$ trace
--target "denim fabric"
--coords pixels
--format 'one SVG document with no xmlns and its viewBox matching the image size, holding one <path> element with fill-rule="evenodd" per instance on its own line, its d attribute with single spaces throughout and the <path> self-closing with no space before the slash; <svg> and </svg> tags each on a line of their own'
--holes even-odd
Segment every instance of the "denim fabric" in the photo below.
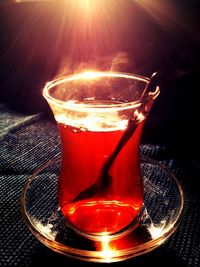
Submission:
<svg viewBox="0 0 200 267">
<path fill-rule="evenodd" d="M 24 222 L 20 213 L 19 200 L 20 195 L 25 182 L 36 169 L 60 153 L 60 143 L 58 131 L 55 122 L 47 120 L 42 114 L 38 114 L 27 116 L 10 111 L 4 106 L 0 104 L 0 241 L 0 266 L 40 266 L 41 260 L 45 266 L 72 266 L 78 264 L 75 260 L 70 259 L 54 252 L 42 245 L 30 232 Z M 196 267 L 200 266 L 200 207 L 196 189 L 194 189 L 196 181 L 191 170 L 199 170 L 198 162 L 184 162 L 172 157 L 167 147 L 156 145 L 141 145 L 141 154 L 156 159 L 173 171 L 184 187 L 186 196 L 186 202 L 185 211 L 181 223 L 176 231 L 164 245 L 147 256 L 146 255 L 137 260 L 133 259 L 126 262 L 118 263 L 114 265 L 127 266 L 133 266 L 134 262 L 138 264 L 137 266 L 167 266 L 172 263 L 177 266 L 187 266 Z M 94 264 L 90 263 L 78 262 L 79 266 L 94 266 Z M 147 258 L 148 265 L 141 261 Z"/>
<path fill-rule="evenodd" d="M 25 116 L 11 112 L 1 105 L 0 108 L 0 228 L 0 266 L 28 266 L 31 261 L 31 254 L 38 245 L 38 243 L 30 233 L 24 223 L 19 210 L 19 199 L 21 191 L 25 182 L 33 171 L 50 159 L 60 153 L 60 146 L 57 129 L 54 123 L 43 120 L 41 114 Z"/>
</svg>

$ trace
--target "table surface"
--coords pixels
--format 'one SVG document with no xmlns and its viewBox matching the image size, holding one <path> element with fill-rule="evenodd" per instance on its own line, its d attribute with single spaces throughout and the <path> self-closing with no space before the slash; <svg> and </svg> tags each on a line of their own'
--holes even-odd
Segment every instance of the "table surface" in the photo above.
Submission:
<svg viewBox="0 0 200 267">
<path fill-rule="evenodd" d="M 28 115 L 30 116 L 14 113 L 1 104 L 0 111 L 0 145 L 1 149 L 0 158 L 0 199 L 1 221 L 0 266 L 37 266 L 41 260 L 45 258 L 45 262 L 50 266 L 56 266 L 59 262 L 59 266 L 65 266 L 65 264 L 75 264 L 76 261 L 56 253 L 47 248 L 42 244 L 31 234 L 21 216 L 19 206 L 19 197 L 25 182 L 36 169 L 58 154 L 60 150 L 60 145 L 57 128 L 54 121 L 48 120 L 42 114 Z M 145 262 L 149 262 L 153 266 L 168 266 L 169 263 L 176 263 L 176 266 L 199 266 L 200 262 L 200 208 L 197 196 L 198 192 L 195 188 L 195 171 L 197 167 L 197 161 L 185 161 L 171 157 L 167 148 L 157 145 L 141 145 L 141 153 L 160 162 L 169 168 L 177 177 L 184 188 L 186 201 L 184 214 L 181 223 L 176 231 L 164 245 L 147 255 L 118 264 L 124 266 L 135 263 L 144 266 Z M 81 262 L 80 265 L 86 266 L 91 264 Z"/>
</svg>

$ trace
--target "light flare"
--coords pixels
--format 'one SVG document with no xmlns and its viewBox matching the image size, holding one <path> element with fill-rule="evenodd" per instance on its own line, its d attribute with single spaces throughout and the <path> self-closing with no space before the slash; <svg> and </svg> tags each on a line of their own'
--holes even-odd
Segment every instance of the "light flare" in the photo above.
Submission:
<svg viewBox="0 0 200 267">
<path fill-rule="evenodd" d="M 128 54 L 122 50 L 122 43 L 127 42 L 122 39 L 121 35 L 123 34 L 123 28 L 129 29 L 127 28 L 133 29 L 133 25 L 131 26 L 129 22 L 126 22 L 126 15 L 130 8 L 130 1 L 128 6 L 121 0 L 73 0 L 69 1 L 66 1 L 65 7 L 66 11 L 62 13 L 63 18 L 63 22 L 59 30 L 59 35 L 57 41 L 59 47 L 59 45 L 61 40 L 67 33 L 70 41 L 66 45 L 61 53 L 68 55 L 61 58 L 59 68 L 56 77 L 60 77 L 72 73 L 77 73 L 82 72 L 87 69 L 92 69 L 108 71 L 125 71 L 130 64 Z"/>
<path fill-rule="evenodd" d="M 21 72 L 29 70 L 32 76 L 38 69 L 38 74 L 44 79 L 49 80 L 50 73 L 53 73 L 50 79 L 66 74 L 78 72 L 93 67 L 103 70 L 122 71 L 126 68 L 130 67 L 133 72 L 137 73 L 137 61 L 138 55 L 141 57 L 147 58 L 149 46 L 144 43 L 152 40 L 151 33 L 152 28 L 149 20 L 146 20 L 147 14 L 154 18 L 157 24 L 163 27 L 175 31 L 191 31 L 190 24 L 185 23 L 186 13 L 178 4 L 171 0 L 162 1 L 157 0 L 60 0 L 8 0 L 9 3 L 13 3 L 22 4 L 22 9 L 17 9 L 18 13 L 8 14 L 8 31 L 14 32 L 12 41 L 2 56 L 6 63 L 6 55 L 11 51 L 23 51 L 14 63 L 16 70 Z M 134 54 L 125 56 L 126 52 Z M 32 5 L 24 5 L 29 1 Z M 138 6 L 142 7 L 138 13 Z M 29 76 L 27 83 L 31 80 Z M 146 51 L 143 47 L 147 47 Z"/>
<path fill-rule="evenodd" d="M 101 245 L 100 249 L 101 253 L 101 257 L 103 257 L 108 263 L 111 262 L 111 261 L 114 256 L 115 248 L 112 246 L 108 235 L 105 233 L 101 238 Z"/>
<path fill-rule="evenodd" d="M 150 226 L 149 224 L 148 230 L 153 240 L 154 239 L 158 238 L 163 234 L 161 234 L 165 228 L 165 232 L 166 230 L 166 224 L 167 224 L 166 220 L 162 220 L 164 221 L 161 221 L 160 225 L 156 225 L 152 223 L 154 222 L 151 222 Z"/>
<path fill-rule="evenodd" d="M 44 224 L 40 221 L 35 218 L 32 218 L 34 224 L 36 229 L 37 229 L 47 237 L 53 239 L 51 238 L 55 239 L 56 237 L 56 233 L 57 235 L 56 231 L 53 230 L 53 224 L 49 223 Z"/>
<path fill-rule="evenodd" d="M 88 13 L 91 12 L 92 12 L 92 5 L 94 2 L 94 0 L 76 0 L 76 5 L 79 5 L 84 11 Z"/>
</svg>

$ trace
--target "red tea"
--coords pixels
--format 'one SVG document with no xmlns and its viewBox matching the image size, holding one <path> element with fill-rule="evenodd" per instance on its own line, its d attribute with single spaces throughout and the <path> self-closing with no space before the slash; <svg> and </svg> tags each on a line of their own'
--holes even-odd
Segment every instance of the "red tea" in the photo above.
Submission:
<svg viewBox="0 0 200 267">
<path fill-rule="evenodd" d="M 159 89 L 155 81 L 141 76 L 114 72 L 85 71 L 80 73 L 63 77 L 46 84 L 43 93 L 51 108 L 60 130 L 62 149 L 62 162 L 58 184 L 58 199 L 60 207 L 67 221 L 77 230 L 94 235 L 112 234 L 117 233 L 136 222 L 143 203 L 143 180 L 140 174 L 139 153 L 139 145 L 144 121 L 155 99 L 159 93 Z"/>
<path fill-rule="evenodd" d="M 126 129 L 122 128 L 108 130 L 100 129 L 90 130 L 66 125 L 63 123 L 58 123 L 62 145 L 62 163 L 60 175 L 58 183 L 58 199 L 62 212 L 67 220 L 76 228 L 81 231 L 92 234 L 111 233 L 119 232 L 132 223 L 140 211 L 143 203 L 143 181 L 140 175 L 139 154 L 139 144 L 143 126 L 143 121 L 137 125 L 133 134 L 117 156 L 109 170 L 109 174 L 112 178 L 112 182 L 108 190 L 104 192 L 100 192 L 89 198 L 85 198 L 77 201 L 74 201 L 79 194 L 84 190 L 92 186 L 98 178 L 102 168 L 109 156 L 113 153 L 123 134 Z"/>
</svg>

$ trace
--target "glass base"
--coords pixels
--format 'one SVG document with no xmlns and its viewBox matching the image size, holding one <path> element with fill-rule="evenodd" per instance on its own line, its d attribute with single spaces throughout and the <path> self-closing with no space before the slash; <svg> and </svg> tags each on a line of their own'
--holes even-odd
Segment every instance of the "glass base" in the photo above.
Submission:
<svg viewBox="0 0 200 267">
<path fill-rule="evenodd" d="M 22 214 L 28 226 L 37 239 L 50 248 L 55 251 L 77 259 L 94 262 L 115 262 L 124 260 L 138 256 L 148 252 L 161 245 L 176 229 L 182 216 L 184 203 L 184 199 L 182 187 L 171 171 L 159 163 L 145 157 L 141 157 L 141 170 L 144 181 L 144 204 L 143 209 L 140 215 L 139 222 L 136 228 L 135 227 L 114 239 L 109 239 L 109 236 L 101 236 L 99 240 L 92 240 L 79 234 L 66 224 L 65 219 L 60 210 L 57 200 L 57 182 L 60 166 L 60 159 L 51 160 L 35 172 L 26 183 L 21 195 L 20 204 Z"/>
</svg>

